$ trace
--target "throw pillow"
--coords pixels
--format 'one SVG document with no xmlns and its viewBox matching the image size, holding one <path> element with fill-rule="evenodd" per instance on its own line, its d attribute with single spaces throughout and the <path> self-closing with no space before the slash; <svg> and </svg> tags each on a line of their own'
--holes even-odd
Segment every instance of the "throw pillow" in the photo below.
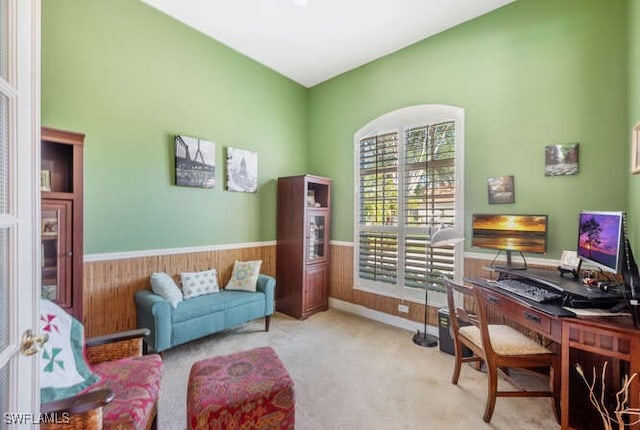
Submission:
<svg viewBox="0 0 640 430">
<path fill-rule="evenodd" d="M 48 334 L 49 338 L 42 348 L 40 360 L 40 388 L 41 402 L 45 403 L 73 396 L 99 381 L 99 377 L 92 372 L 84 357 L 84 329 L 81 323 L 71 316 L 56 304 L 46 299 L 41 299 L 40 306 L 40 314 L 41 332 Z"/>
<path fill-rule="evenodd" d="M 217 270 L 215 269 L 198 272 L 185 272 L 180 274 L 181 278 L 184 299 L 196 297 L 201 295 L 215 293 L 219 291 L 219 288 L 217 280 Z"/>
<path fill-rule="evenodd" d="M 235 262 L 231 277 L 225 289 L 247 291 L 255 292 L 257 288 L 257 281 L 259 276 L 262 260 L 258 260 L 256 261 L 248 261 L 244 262 L 240 261 Z"/>
<path fill-rule="evenodd" d="M 183 295 L 179 288 L 171 277 L 165 273 L 161 272 L 162 273 L 152 273 L 150 281 L 152 290 L 153 292 L 169 301 L 173 308 L 176 308 L 178 304 L 183 300 Z"/>
</svg>

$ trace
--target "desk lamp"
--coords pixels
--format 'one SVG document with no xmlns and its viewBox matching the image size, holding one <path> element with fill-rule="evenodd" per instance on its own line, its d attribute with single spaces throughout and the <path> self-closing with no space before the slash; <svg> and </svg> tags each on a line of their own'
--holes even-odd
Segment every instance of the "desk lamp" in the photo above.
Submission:
<svg viewBox="0 0 640 430">
<path fill-rule="evenodd" d="M 464 241 L 464 237 L 459 232 L 452 228 L 442 226 L 433 234 L 431 236 L 429 248 L 454 245 L 463 241 Z M 413 337 L 413 342 L 419 346 L 430 347 L 436 346 L 438 341 L 436 337 L 427 333 L 428 307 L 429 275 L 429 268 L 427 268 L 427 273 L 425 289 L 424 323 L 424 331 L 420 333 L 420 329 Z M 430 251 L 430 267 L 432 262 L 433 256 Z"/>
</svg>

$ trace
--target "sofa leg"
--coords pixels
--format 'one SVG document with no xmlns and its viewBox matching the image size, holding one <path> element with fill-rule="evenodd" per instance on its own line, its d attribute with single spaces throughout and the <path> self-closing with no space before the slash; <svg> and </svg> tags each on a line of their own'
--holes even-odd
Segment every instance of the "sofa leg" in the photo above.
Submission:
<svg viewBox="0 0 640 430">
<path fill-rule="evenodd" d="M 265 319 L 265 331 L 267 332 L 269 331 L 270 321 L 270 316 L 266 316 Z"/>
</svg>

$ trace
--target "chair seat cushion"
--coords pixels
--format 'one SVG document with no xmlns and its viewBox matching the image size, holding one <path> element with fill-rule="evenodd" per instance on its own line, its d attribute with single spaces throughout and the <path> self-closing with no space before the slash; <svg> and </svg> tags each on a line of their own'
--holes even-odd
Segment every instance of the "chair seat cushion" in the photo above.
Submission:
<svg viewBox="0 0 640 430">
<path fill-rule="evenodd" d="M 551 351 L 537 343 L 529 337 L 507 325 L 489 325 L 488 328 L 492 347 L 496 354 L 511 356 L 517 355 L 540 354 L 550 354 Z M 479 328 L 475 326 L 466 326 L 460 328 L 458 333 L 470 341 L 478 347 L 482 348 L 481 334 Z"/>
<path fill-rule="evenodd" d="M 114 400 L 103 409 L 103 429 L 146 429 L 155 412 L 156 403 L 158 398 L 162 371 L 162 360 L 158 354 L 137 357 L 132 357 L 100 363 L 93 366 L 93 371 L 101 377 L 101 381 L 90 388 L 92 389 L 111 388 L 114 394 Z"/>
</svg>

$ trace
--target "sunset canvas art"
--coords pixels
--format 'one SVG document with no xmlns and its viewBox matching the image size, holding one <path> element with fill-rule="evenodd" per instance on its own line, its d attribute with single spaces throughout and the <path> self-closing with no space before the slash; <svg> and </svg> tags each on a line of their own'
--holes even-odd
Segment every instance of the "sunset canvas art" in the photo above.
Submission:
<svg viewBox="0 0 640 430">
<path fill-rule="evenodd" d="M 547 215 L 520 215 L 488 214 L 474 214 L 472 220 L 472 246 L 493 249 L 503 249 L 523 252 L 546 253 Z"/>
</svg>

